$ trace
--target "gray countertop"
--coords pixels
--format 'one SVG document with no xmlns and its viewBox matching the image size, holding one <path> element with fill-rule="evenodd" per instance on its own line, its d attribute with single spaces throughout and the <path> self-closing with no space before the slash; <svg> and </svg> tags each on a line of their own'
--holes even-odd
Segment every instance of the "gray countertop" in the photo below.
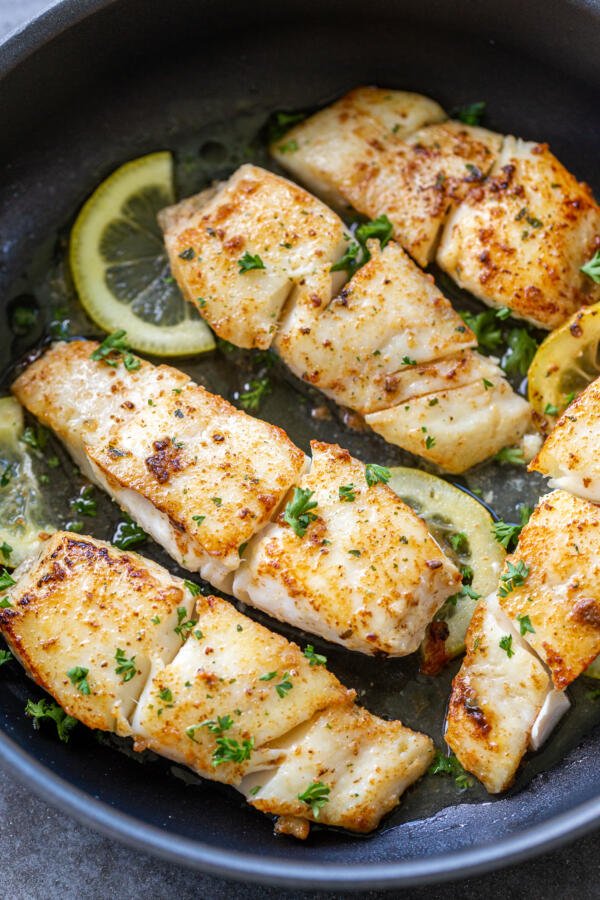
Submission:
<svg viewBox="0 0 600 900">
<path fill-rule="evenodd" d="M 281 897 L 284 892 L 279 889 L 236 884 L 196 873 L 155 859 L 100 836 L 49 806 L 9 776 L 0 774 L 0 854 L 2 869 L 0 896 L 12 900 L 30 900 L 58 896 L 83 900 L 113 896 L 124 898 L 150 897 L 182 900 L 199 897 L 217 900 Z M 430 900 L 487 899 L 524 897 L 548 900 L 593 900 L 600 897 L 600 839 L 597 831 L 561 850 L 488 876 L 439 887 L 426 887 L 405 892 L 395 892 L 395 896 Z M 54 4 L 40 0 L 0 0 L 0 41 L 11 31 Z M 301 898 L 317 895 L 301 892 L 287 892 L 287 896 Z M 387 896 L 377 893 L 362 893 L 363 897 Z M 323 893 L 317 896 L 332 898 L 337 895 Z"/>
</svg>

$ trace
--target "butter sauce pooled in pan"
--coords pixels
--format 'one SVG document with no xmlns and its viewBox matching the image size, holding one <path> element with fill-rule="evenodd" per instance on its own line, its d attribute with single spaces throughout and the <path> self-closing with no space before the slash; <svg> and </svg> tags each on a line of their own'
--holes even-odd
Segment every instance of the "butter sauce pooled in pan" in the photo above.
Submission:
<svg viewBox="0 0 600 900">
<path fill-rule="evenodd" d="M 354 705 L 354 692 L 345 689 L 317 658 L 237 612 L 233 606 L 220 598 L 199 596 L 198 586 L 170 575 L 160 565 L 88 537 L 58 531 L 42 548 L 40 554 L 20 566 L 2 597 L 0 628 L 14 654 L 34 680 L 53 696 L 66 713 L 89 727 L 132 737 L 138 751 L 147 747 L 194 770 L 203 777 L 236 787 L 255 808 L 282 817 L 277 829 L 306 838 L 311 820 L 368 833 L 398 802 L 402 792 L 425 772 L 434 754 L 431 740 L 396 721 L 385 721 Z"/>
</svg>

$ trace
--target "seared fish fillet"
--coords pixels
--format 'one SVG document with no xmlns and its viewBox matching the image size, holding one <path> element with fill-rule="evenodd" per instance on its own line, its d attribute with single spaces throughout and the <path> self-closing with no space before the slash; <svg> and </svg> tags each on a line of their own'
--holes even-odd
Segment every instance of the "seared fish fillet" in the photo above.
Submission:
<svg viewBox="0 0 600 900">
<path fill-rule="evenodd" d="M 453 472 L 460 472 L 494 454 L 504 446 L 517 443 L 529 426 L 529 405 L 514 393 L 499 368 L 473 354 L 476 338 L 433 283 L 395 243 L 389 243 L 382 251 L 378 241 L 369 241 L 370 258 L 341 289 L 342 272 L 330 272 L 344 228 L 340 220 L 324 206 L 321 211 L 322 222 L 310 218 L 311 247 L 303 241 L 302 221 L 277 245 L 275 257 L 263 268 L 241 273 L 237 256 L 219 250 L 214 257 L 215 227 L 204 227 L 218 218 L 222 239 L 235 233 L 241 246 L 255 246 L 255 222 L 281 229 L 281 195 L 293 195 L 294 205 L 289 214 L 310 209 L 320 201 L 268 171 L 245 165 L 222 187 L 169 208 L 161 216 L 171 263 L 182 289 L 220 336 L 244 346 L 261 346 L 255 326 L 256 296 L 273 296 L 272 272 L 288 271 L 288 298 L 285 308 L 276 300 L 281 319 L 275 331 L 274 320 L 269 318 L 269 340 L 293 373 L 364 416 L 368 424 L 386 439 Z M 418 396 L 424 408 L 417 430 L 406 419 L 406 401 Z M 425 397 L 426 393 L 462 387 L 462 393 L 447 398 L 448 412 L 430 409 L 442 399 Z M 466 438 L 454 409 L 473 409 Z M 229 328 L 231 298 L 235 297 L 235 335 Z M 433 380 L 428 374 L 440 365 L 444 373 Z M 429 424 L 440 433 L 437 439 L 428 435 Z M 188 208 L 197 225 L 190 230 Z M 210 290 L 203 288 L 203 279 L 210 281 Z M 426 365 L 426 378 L 419 368 Z"/>
<path fill-rule="evenodd" d="M 327 108 L 315 114 L 286 133 L 284 141 L 272 145 L 271 152 L 281 165 L 312 190 L 337 207 L 350 207 L 373 219 L 385 213 L 393 224 L 395 238 L 422 267 L 432 261 L 439 233 L 453 205 L 491 169 L 502 142 L 502 137 L 483 129 L 448 120 L 439 106 L 427 98 L 371 88 L 358 88 Z M 411 101 L 413 115 L 405 117 L 396 129 L 391 113 L 385 117 L 378 114 L 378 109 L 395 106 L 400 108 Z M 373 114 L 368 107 L 373 100 L 377 104 Z"/>
<path fill-rule="evenodd" d="M 307 459 L 281 430 L 242 413 L 222 399 L 197 386 L 175 369 L 143 362 L 132 373 L 91 358 L 98 344 L 78 341 L 54 346 L 20 376 L 13 388 L 22 403 L 62 438 L 84 472 L 112 497 L 186 569 L 197 572 L 220 589 L 232 592 L 233 574 L 250 550 L 252 536 L 270 534 L 273 518 L 292 489 L 305 483 L 301 478 Z M 414 512 L 404 505 L 392 491 L 378 484 L 367 491 L 364 466 L 339 449 L 316 444 L 315 471 L 307 483 L 321 481 L 319 515 L 327 516 L 301 541 L 288 525 L 281 526 L 288 543 L 282 556 L 290 571 L 301 571 L 319 561 L 319 581 L 307 582 L 308 601 L 274 579 L 265 595 L 262 584 L 254 587 L 248 574 L 238 583 L 245 599 L 273 615 L 365 653 L 412 653 L 436 610 L 455 589 L 459 576 Z M 346 577 L 357 619 L 350 627 L 338 608 L 342 579 Z M 337 489 L 355 481 L 358 502 L 342 502 Z M 314 534 L 331 530 L 329 551 L 312 545 Z M 398 565 L 398 543 L 406 534 L 412 546 L 400 547 L 405 564 Z M 318 452 L 334 467 L 325 474 Z M 361 562 L 351 554 L 361 547 Z M 356 581 L 352 593 L 348 571 Z"/>
<path fill-rule="evenodd" d="M 550 487 L 564 490 L 595 503 L 600 503 L 600 459 L 598 451 L 600 444 L 600 378 L 593 382 L 569 405 L 544 443 L 540 451 L 531 463 L 528 469 L 540 472 L 550 477 Z"/>
<path fill-rule="evenodd" d="M 433 754 L 432 740 L 397 723 L 384 721 L 353 705 L 354 692 L 348 691 L 321 665 L 313 666 L 297 647 L 237 612 L 230 604 L 216 597 L 198 597 L 195 604 L 188 584 L 134 553 L 125 553 L 92 538 L 57 532 L 36 558 L 23 566 L 18 582 L 2 595 L 5 608 L 0 609 L 0 627 L 7 642 L 35 680 L 70 714 L 90 727 L 132 735 L 137 749 L 148 747 L 197 771 L 201 776 L 237 786 L 254 806 L 272 815 L 295 816 L 296 832 L 306 836 L 310 820 L 364 832 L 374 829 L 383 815 L 396 805 L 402 792 L 426 771 Z M 322 802 L 310 803 L 315 788 Z"/>
<path fill-rule="evenodd" d="M 393 407 L 367 414 L 364 419 L 372 429 L 391 443 L 396 444 L 417 455 L 425 456 L 448 472 L 461 473 L 498 452 L 503 447 L 516 444 L 531 427 L 531 414 L 529 404 L 513 391 L 499 367 L 490 360 L 471 351 L 464 355 L 416 367 L 395 377 L 404 381 L 404 401 Z"/>
<path fill-rule="evenodd" d="M 341 220 L 320 201 L 289 181 L 251 165 L 243 165 L 219 190 L 207 192 L 163 211 L 159 218 L 163 228 L 172 271 L 186 298 L 197 306 L 202 315 L 219 336 L 241 347 L 267 348 L 271 345 L 284 304 L 295 287 L 314 301 L 327 302 L 343 276 L 331 272 L 331 266 L 344 255 L 349 238 Z"/>
<path fill-rule="evenodd" d="M 233 592 L 240 599 L 292 625 L 319 634 L 336 643 L 366 653 L 382 652 L 392 655 L 406 655 L 416 650 L 423 639 L 427 625 L 447 597 L 458 590 L 461 578 L 457 569 L 448 561 L 419 518 L 384 484 L 367 485 L 365 466 L 340 447 L 312 442 L 312 466 L 299 483 L 300 490 L 310 492 L 314 518 L 301 537 L 282 514 L 249 544 L 234 579 Z"/>
<path fill-rule="evenodd" d="M 551 671 L 555 687 L 563 690 L 600 654 L 600 555 L 598 551 L 600 531 L 600 507 L 562 491 L 554 491 L 541 500 L 521 533 L 516 551 L 507 561 L 507 565 L 526 567 L 524 581 L 509 582 L 510 568 L 501 577 L 498 602 L 517 627 L 525 616 L 533 629 L 525 635 L 529 643 Z"/>
<path fill-rule="evenodd" d="M 548 330 L 558 326 L 583 305 L 600 301 L 600 287 L 582 273 L 580 268 L 600 246 L 600 210 L 587 185 L 579 183 L 556 159 L 546 145 L 523 141 L 513 137 L 506 137 L 489 180 L 471 190 L 450 216 L 437 255 L 437 263 L 461 285 L 490 306 L 508 306 L 515 315 Z"/>
<path fill-rule="evenodd" d="M 553 689 L 548 672 L 498 605 L 496 595 L 476 606 L 466 637 L 466 654 L 459 672 L 453 681 L 448 713 L 445 739 L 465 769 L 475 775 L 490 793 L 498 793 L 510 787 L 522 758 L 529 747 L 537 749 L 569 706 L 567 696 Z"/>
<path fill-rule="evenodd" d="M 390 154 L 401 139 L 424 126 L 446 120 L 446 114 L 436 102 L 420 94 L 369 87 L 358 87 L 333 104 L 314 114 L 273 144 L 271 151 L 284 168 L 290 170 L 312 191 L 332 206 L 344 212 L 350 205 L 341 186 L 352 182 L 362 162 L 366 172 L 383 148 Z M 296 167 L 306 159 L 300 173 Z"/>
<path fill-rule="evenodd" d="M 137 370 L 129 372 L 90 358 L 98 345 L 93 342 L 58 343 L 24 371 L 12 387 L 19 401 L 63 440 L 84 473 L 108 492 L 183 567 L 197 572 L 217 586 L 227 589 L 229 575 L 239 564 L 239 548 L 269 521 L 283 498 L 305 467 L 305 455 L 290 441 L 281 429 L 246 415 L 221 398 L 206 391 L 176 369 L 142 362 Z"/>
<path fill-rule="evenodd" d="M 424 275 L 397 244 L 391 242 L 381 251 L 379 241 L 369 241 L 371 258 L 327 305 L 316 307 L 311 303 L 298 302 L 292 306 L 282 320 L 275 341 L 275 349 L 294 373 L 340 403 L 364 415 L 389 406 L 412 395 L 406 386 L 406 378 L 411 376 L 415 366 L 444 357 L 453 356 L 477 345 L 476 338 L 435 285 L 431 277 Z"/>
</svg>

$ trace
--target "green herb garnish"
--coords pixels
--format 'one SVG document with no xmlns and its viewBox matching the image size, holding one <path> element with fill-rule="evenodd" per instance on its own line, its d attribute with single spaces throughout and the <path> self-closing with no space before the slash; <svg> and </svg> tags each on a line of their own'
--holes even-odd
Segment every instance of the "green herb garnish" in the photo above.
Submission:
<svg viewBox="0 0 600 900">
<path fill-rule="evenodd" d="M 77 687 L 80 692 L 85 695 L 89 695 L 91 693 L 87 677 L 89 673 L 89 669 L 81 666 L 77 666 L 67 671 L 67 675 L 72 684 Z"/>
<path fill-rule="evenodd" d="M 66 714 L 64 710 L 56 703 L 47 701 L 43 699 L 37 702 L 28 699 L 24 713 L 34 719 L 34 727 L 39 728 L 39 723 L 45 719 L 51 719 L 55 724 L 59 739 L 64 742 L 69 741 L 70 733 L 77 723 L 77 719 Z"/>
<path fill-rule="evenodd" d="M 124 683 L 128 682 L 134 678 L 136 674 L 135 655 L 130 658 L 126 657 L 124 650 L 118 648 L 115 654 L 115 658 L 117 665 L 115 670 L 117 675 L 121 675 L 123 684 Z"/>
<path fill-rule="evenodd" d="M 261 258 L 258 254 L 253 255 L 246 251 L 242 257 L 238 260 L 239 274 L 244 274 L 253 270 L 264 270 L 265 266 Z"/>
<path fill-rule="evenodd" d="M 389 468 L 375 464 L 366 464 L 365 469 L 365 476 L 368 487 L 373 486 L 377 483 L 387 484 L 391 477 L 391 472 Z"/>
<path fill-rule="evenodd" d="M 317 507 L 317 501 L 310 500 L 315 492 L 308 489 L 296 487 L 294 493 L 292 500 L 287 503 L 283 515 L 284 520 L 293 530 L 298 537 L 303 537 L 311 522 L 317 520 L 317 515 L 311 511 Z"/>
<path fill-rule="evenodd" d="M 312 813 L 315 818 L 319 818 L 320 811 L 329 800 L 330 788 L 320 781 L 311 783 L 301 794 L 298 794 L 298 799 L 310 806 Z"/>
</svg>

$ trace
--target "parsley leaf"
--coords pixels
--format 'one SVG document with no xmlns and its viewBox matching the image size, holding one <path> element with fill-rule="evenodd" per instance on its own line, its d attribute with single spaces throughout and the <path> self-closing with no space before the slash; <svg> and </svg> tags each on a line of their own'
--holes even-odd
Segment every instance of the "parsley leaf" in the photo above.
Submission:
<svg viewBox="0 0 600 900">
<path fill-rule="evenodd" d="M 0 545 L 0 552 L 4 558 L 8 561 L 11 554 L 14 548 L 5 541 Z"/>
<path fill-rule="evenodd" d="M 492 458 L 497 462 L 501 464 L 516 465 L 525 465 L 525 461 L 523 451 L 520 447 L 504 447 Z"/>
<path fill-rule="evenodd" d="M 268 126 L 269 138 L 270 143 L 274 142 L 282 138 L 284 134 L 288 131 L 295 125 L 302 121 L 306 118 L 306 114 L 299 112 L 292 113 L 282 112 L 277 112 L 272 116 Z"/>
<path fill-rule="evenodd" d="M 95 361 L 102 361 L 112 367 L 116 368 L 121 360 L 128 371 L 134 371 L 140 368 L 142 362 L 131 353 L 126 338 L 126 331 L 121 329 L 107 336 L 101 344 L 91 353 L 90 358 Z"/>
<path fill-rule="evenodd" d="M 358 255 L 361 248 L 357 242 L 350 242 L 346 251 L 339 261 L 331 266 L 330 272 L 343 271 L 347 271 L 351 276 L 359 268 Z"/>
<path fill-rule="evenodd" d="M 535 354 L 538 348 L 538 344 L 535 340 L 525 329 L 519 328 L 515 328 L 510 331 L 508 335 L 508 349 L 502 359 L 501 365 L 505 372 L 510 375 L 526 375 Z"/>
<path fill-rule="evenodd" d="M 10 651 L 0 650 L 0 667 L 14 658 Z"/>
<path fill-rule="evenodd" d="M 509 659 L 514 656 L 515 652 L 512 646 L 512 642 L 513 640 L 512 635 L 504 635 L 499 642 L 499 647 L 505 651 Z"/>
<path fill-rule="evenodd" d="M 457 786 L 461 789 L 465 789 L 473 786 L 473 781 L 465 771 L 462 765 L 454 754 L 447 755 L 440 750 L 436 750 L 434 759 L 428 770 L 428 774 L 433 775 L 447 775 L 453 777 Z"/>
<path fill-rule="evenodd" d="M 517 615 L 517 620 L 519 623 L 520 628 L 520 632 L 522 636 L 528 633 L 535 633 L 535 629 L 532 625 L 529 615 Z"/>
<path fill-rule="evenodd" d="M 294 138 L 279 145 L 277 149 L 282 153 L 292 153 L 296 152 L 299 148 L 298 142 Z"/>
<path fill-rule="evenodd" d="M 239 274 L 244 274 L 252 270 L 264 270 L 265 266 L 261 258 L 258 254 L 253 255 L 246 251 L 242 257 L 238 260 Z"/>
<path fill-rule="evenodd" d="M 502 342 L 502 332 L 498 322 L 499 317 L 496 311 L 492 310 L 488 310 L 478 314 L 465 310 L 459 313 L 464 322 L 474 333 L 477 339 L 479 347 L 484 350 L 491 351 L 497 350 Z"/>
<path fill-rule="evenodd" d="M 193 597 L 195 597 L 201 594 L 201 588 L 198 584 L 186 579 L 183 584 Z"/>
<path fill-rule="evenodd" d="M 115 658 L 117 665 L 115 670 L 117 675 L 122 675 L 122 682 L 126 683 L 133 679 L 136 674 L 135 655 L 128 659 L 122 649 L 118 648 L 115 654 Z"/>
<path fill-rule="evenodd" d="M 520 525 L 509 523 L 500 520 L 493 523 L 492 529 L 492 533 L 497 542 L 501 544 L 508 552 L 512 551 L 515 547 L 522 528 Z"/>
<path fill-rule="evenodd" d="M 368 239 L 378 239 L 382 250 L 391 239 L 393 232 L 393 225 L 387 216 L 384 213 L 377 218 L 368 222 L 361 224 L 356 230 L 356 238 L 364 248 Z"/>
<path fill-rule="evenodd" d="M 257 411 L 263 400 L 271 391 L 271 384 L 269 378 L 263 377 L 263 378 L 251 380 L 244 391 L 239 394 L 239 402 L 241 407 L 246 411 Z"/>
<path fill-rule="evenodd" d="M 224 763 L 230 762 L 235 763 L 242 763 L 250 758 L 254 745 L 254 738 L 244 739 L 241 744 L 236 740 L 224 737 L 218 737 L 216 740 L 216 748 L 213 753 L 212 758 L 212 765 L 216 767 Z"/>
<path fill-rule="evenodd" d="M 310 667 L 322 665 L 326 665 L 327 661 L 326 656 L 319 654 L 315 652 L 314 646 L 309 644 L 306 647 L 304 651 L 304 655 L 309 662 Z"/>
<path fill-rule="evenodd" d="M 81 666 L 76 666 L 67 671 L 67 675 L 72 684 L 77 687 L 80 692 L 85 695 L 89 695 L 91 693 L 87 677 L 89 673 L 89 669 Z"/>
<path fill-rule="evenodd" d="M 310 784 L 302 793 L 298 794 L 298 799 L 311 807 L 312 814 L 316 819 L 319 818 L 320 811 L 329 800 L 330 788 L 320 781 L 317 781 Z"/>
<path fill-rule="evenodd" d="M 79 496 L 75 499 L 70 501 L 70 505 L 73 511 L 85 516 L 95 517 L 97 514 L 97 502 L 93 496 L 94 489 L 90 484 L 81 489 Z"/>
<path fill-rule="evenodd" d="M 391 477 L 391 472 L 389 468 L 375 464 L 367 464 L 365 467 L 365 476 L 367 484 L 369 487 L 374 485 L 379 482 L 384 484 L 388 483 Z"/>
<path fill-rule="evenodd" d="M 529 575 L 530 567 L 521 560 L 519 560 L 516 565 L 511 562 L 507 562 L 507 569 L 500 577 L 500 581 L 503 582 L 498 589 L 498 593 L 500 597 L 505 597 L 517 587 L 523 585 Z"/>
<path fill-rule="evenodd" d="M 594 283 L 600 284 L 600 250 L 597 250 L 592 258 L 580 267 L 580 271 L 590 278 Z"/>
<path fill-rule="evenodd" d="M 294 492 L 293 499 L 286 504 L 283 516 L 285 522 L 292 527 L 295 534 L 299 537 L 303 537 L 311 522 L 317 520 L 317 515 L 310 511 L 317 507 L 317 501 L 310 500 L 314 493 L 312 490 L 295 487 Z"/>
<path fill-rule="evenodd" d="M 179 635 L 183 643 L 187 635 L 194 627 L 197 623 L 197 620 L 193 619 L 186 619 L 187 611 L 185 607 L 182 606 L 177 608 L 177 624 L 174 629 L 175 633 Z"/>
<path fill-rule="evenodd" d="M 452 117 L 457 119 L 467 125 L 476 126 L 480 124 L 484 115 L 486 107 L 486 101 L 477 101 L 453 110 Z"/>
<path fill-rule="evenodd" d="M 346 502 L 351 502 L 355 501 L 356 497 L 355 490 L 356 490 L 355 485 L 351 483 L 352 484 L 344 485 L 340 486 L 338 492 L 340 500 Z"/>
<path fill-rule="evenodd" d="M 147 533 L 140 527 L 126 514 L 124 514 L 124 519 L 118 523 L 112 539 L 113 545 L 122 550 L 129 550 L 145 542 L 148 538 Z"/>
<path fill-rule="evenodd" d="M 64 710 L 56 703 L 47 701 L 43 699 L 36 703 L 31 700 L 27 701 L 25 713 L 33 719 L 34 727 L 39 728 L 39 723 L 45 719 L 51 719 L 55 723 L 59 739 L 64 742 L 69 741 L 70 733 L 77 723 L 77 719 L 66 714 Z"/>
<path fill-rule="evenodd" d="M 16 584 L 16 582 L 11 576 L 6 569 L 0 569 L 0 591 L 6 590 Z"/>
<path fill-rule="evenodd" d="M 558 416 L 559 410 L 557 406 L 551 403 L 547 403 L 544 409 L 544 414 L 551 416 Z"/>
<path fill-rule="evenodd" d="M 293 687 L 292 683 L 289 676 L 289 672 L 285 671 L 282 676 L 282 681 L 275 686 L 275 690 L 280 698 L 285 698 L 287 694 Z"/>
</svg>

